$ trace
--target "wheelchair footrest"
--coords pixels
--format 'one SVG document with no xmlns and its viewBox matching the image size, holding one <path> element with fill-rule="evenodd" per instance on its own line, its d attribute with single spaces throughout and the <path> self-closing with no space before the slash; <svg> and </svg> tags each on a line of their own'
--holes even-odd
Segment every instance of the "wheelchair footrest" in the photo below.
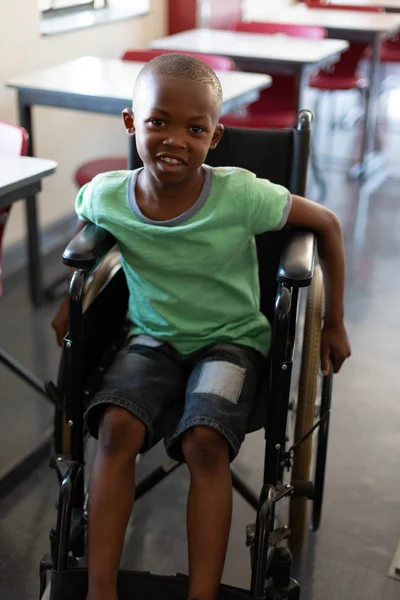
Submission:
<svg viewBox="0 0 400 600">
<path fill-rule="evenodd" d="M 277 589 L 276 587 L 272 587 L 266 590 L 265 600 L 300 600 L 300 587 L 297 581 L 291 578 L 290 583 L 288 588 L 284 590 Z"/>
<path fill-rule="evenodd" d="M 120 571 L 118 579 L 118 599 L 123 600 L 160 600 L 186 600 L 188 592 L 188 580 L 182 577 L 155 575 L 148 572 Z M 68 569 L 64 571 L 51 571 L 51 591 L 50 600 L 85 600 L 88 588 L 87 569 Z M 246 590 L 224 585 L 220 585 L 219 600 L 250 600 L 250 592 Z M 259 597 L 251 600 L 264 600 Z M 278 599 L 277 595 L 270 598 Z"/>
</svg>

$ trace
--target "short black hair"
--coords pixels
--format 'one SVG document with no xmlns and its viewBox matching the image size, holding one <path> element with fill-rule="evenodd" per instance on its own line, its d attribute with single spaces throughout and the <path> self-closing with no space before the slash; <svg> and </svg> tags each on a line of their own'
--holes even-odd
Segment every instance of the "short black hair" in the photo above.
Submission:
<svg viewBox="0 0 400 600">
<path fill-rule="evenodd" d="M 151 60 L 143 67 L 138 76 L 135 85 L 135 90 L 138 88 L 142 80 L 150 74 L 172 76 L 191 80 L 210 85 L 219 107 L 222 102 L 222 89 L 221 84 L 216 74 L 211 67 L 202 61 L 189 55 L 178 53 L 168 53 L 156 57 Z"/>
</svg>

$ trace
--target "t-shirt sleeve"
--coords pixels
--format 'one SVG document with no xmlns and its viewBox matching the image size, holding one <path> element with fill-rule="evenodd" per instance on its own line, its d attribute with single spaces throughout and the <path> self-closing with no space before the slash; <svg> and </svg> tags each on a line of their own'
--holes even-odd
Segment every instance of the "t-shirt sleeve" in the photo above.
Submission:
<svg viewBox="0 0 400 600">
<path fill-rule="evenodd" d="M 75 210 L 77 215 L 80 219 L 85 221 L 89 221 L 96 224 L 96 218 L 95 218 L 92 195 L 92 190 L 93 186 L 91 182 L 89 182 L 82 187 L 79 191 L 76 198 L 75 203 Z"/>
<path fill-rule="evenodd" d="M 270 231 L 276 231 L 284 227 L 286 223 L 290 209 L 291 203 L 291 194 L 285 187 L 271 182 L 265 179 L 254 178 L 250 196 L 250 205 L 249 209 L 250 227 L 251 234 L 259 234 Z"/>
</svg>

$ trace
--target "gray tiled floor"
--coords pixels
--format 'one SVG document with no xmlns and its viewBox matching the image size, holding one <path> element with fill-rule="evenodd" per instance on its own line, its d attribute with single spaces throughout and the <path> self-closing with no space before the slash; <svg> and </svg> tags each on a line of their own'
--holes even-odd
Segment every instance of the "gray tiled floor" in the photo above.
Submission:
<svg viewBox="0 0 400 600">
<path fill-rule="evenodd" d="M 346 301 L 347 322 L 354 354 L 335 381 L 324 515 L 320 533 L 309 536 L 307 549 L 296 571 L 302 585 L 302 597 L 306 600 L 400 600 L 400 583 L 385 576 L 400 538 L 400 478 L 399 474 L 400 438 L 399 434 L 400 412 L 399 392 L 400 382 L 398 333 L 400 329 L 400 315 L 397 302 L 400 292 L 400 227 L 399 179 L 391 178 L 369 199 L 359 195 L 357 186 L 348 182 L 342 170 L 335 168 L 328 176 L 330 188 L 326 203 L 338 213 L 344 228 L 347 251 L 347 278 Z M 44 464 L 10 495 L 0 501 L 0 596 L 2 600 L 32 600 L 37 597 L 39 560 L 48 548 L 48 532 L 55 518 L 54 505 L 57 489 L 54 473 Z M 185 525 L 185 498 L 188 482 L 186 471 L 181 468 L 137 504 L 127 536 L 123 565 L 163 573 L 186 572 Z M 49 306 L 34 311 L 27 302 L 23 278 L 15 278 L 1 301 L 0 333 L 1 343 L 41 377 L 55 377 L 58 355 L 48 323 L 55 307 Z M 0 462 L 28 448 L 51 422 L 51 408 L 1 368 L 1 417 Z M 224 580 L 247 588 L 250 574 L 248 552 L 244 544 L 244 526 L 254 518 L 253 511 L 235 494 L 233 525 Z M 263 436 L 257 433 L 247 439 L 236 466 L 257 491 L 261 478 Z M 400 132 L 388 138 L 393 175 L 398 169 Z M 158 447 L 141 462 L 140 470 L 147 470 L 161 458 L 162 452 Z M 335 136 L 350 138 L 352 134 L 337 132 Z"/>
</svg>

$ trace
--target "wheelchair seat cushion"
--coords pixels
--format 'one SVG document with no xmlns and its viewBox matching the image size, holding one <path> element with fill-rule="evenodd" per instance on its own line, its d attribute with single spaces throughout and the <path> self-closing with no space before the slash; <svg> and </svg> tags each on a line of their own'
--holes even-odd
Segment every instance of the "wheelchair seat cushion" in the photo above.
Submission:
<svg viewBox="0 0 400 600">
<path fill-rule="evenodd" d="M 265 375 L 267 361 L 259 352 L 251 348 L 233 344 L 216 344 L 184 356 L 167 344 L 142 335 L 129 340 L 120 351 L 115 361 L 105 376 L 100 390 L 91 401 L 85 415 L 87 428 L 94 437 L 98 437 L 99 422 L 107 407 L 117 406 L 125 409 L 146 425 L 147 433 L 143 453 L 163 439 L 170 458 L 183 461 L 180 439 L 185 431 L 195 426 L 206 426 L 218 431 L 228 442 L 232 461 L 236 456 L 247 431 L 247 424 L 255 402 L 260 384 Z"/>
</svg>

